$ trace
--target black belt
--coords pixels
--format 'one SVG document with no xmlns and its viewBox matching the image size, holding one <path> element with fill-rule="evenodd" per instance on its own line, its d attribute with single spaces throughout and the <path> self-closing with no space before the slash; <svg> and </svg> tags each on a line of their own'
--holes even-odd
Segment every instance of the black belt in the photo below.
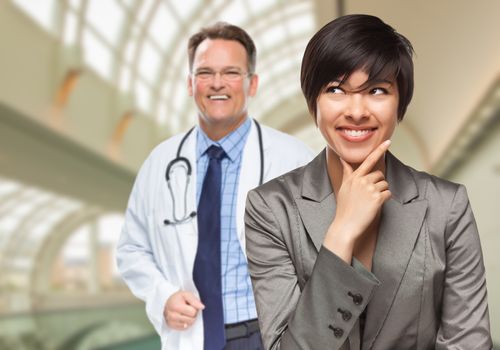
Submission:
<svg viewBox="0 0 500 350">
<path fill-rule="evenodd" d="M 246 321 L 235 323 L 225 325 L 225 330 L 226 340 L 231 340 L 240 338 L 247 337 L 259 331 L 259 325 L 257 319 L 253 319 Z"/>
</svg>

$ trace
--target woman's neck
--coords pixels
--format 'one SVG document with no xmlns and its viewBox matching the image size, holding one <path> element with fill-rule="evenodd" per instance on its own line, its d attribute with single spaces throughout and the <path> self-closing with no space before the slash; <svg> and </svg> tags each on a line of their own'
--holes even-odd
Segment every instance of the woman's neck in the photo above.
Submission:
<svg viewBox="0 0 500 350">
<path fill-rule="evenodd" d="M 343 178 L 343 166 L 338 155 L 329 147 L 327 147 L 326 155 L 327 167 L 328 173 L 330 180 L 335 196 L 337 196 L 339 190 L 342 184 Z M 371 171 L 380 170 L 385 174 L 385 157 L 383 156 Z M 355 164 L 349 163 L 354 171 L 361 165 L 361 163 Z"/>
</svg>

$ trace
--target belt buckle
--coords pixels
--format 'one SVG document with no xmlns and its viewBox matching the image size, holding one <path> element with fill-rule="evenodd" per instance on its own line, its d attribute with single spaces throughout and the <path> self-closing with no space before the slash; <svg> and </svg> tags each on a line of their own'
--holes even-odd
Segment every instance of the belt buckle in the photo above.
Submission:
<svg viewBox="0 0 500 350">
<path fill-rule="evenodd" d="M 244 321 L 231 327 L 229 327 L 225 330 L 226 332 L 226 336 L 227 340 L 231 340 L 246 337 L 244 338 L 248 338 L 252 333 L 250 333 L 250 322 L 252 322 L 255 320 L 251 320 L 249 321 Z"/>
</svg>

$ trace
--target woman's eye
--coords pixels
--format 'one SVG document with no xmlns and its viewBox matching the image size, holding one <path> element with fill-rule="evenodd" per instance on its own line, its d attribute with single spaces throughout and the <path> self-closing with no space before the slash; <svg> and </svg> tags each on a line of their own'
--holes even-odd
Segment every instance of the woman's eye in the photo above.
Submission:
<svg viewBox="0 0 500 350">
<path fill-rule="evenodd" d="M 377 88 L 373 88 L 371 91 L 371 94 L 374 95 L 378 95 L 387 94 L 387 89 L 378 87 Z"/>
<path fill-rule="evenodd" d="M 336 86 L 329 86 L 331 87 L 327 87 L 326 92 L 328 93 L 339 94 L 343 94 L 344 92 L 340 87 Z"/>
</svg>

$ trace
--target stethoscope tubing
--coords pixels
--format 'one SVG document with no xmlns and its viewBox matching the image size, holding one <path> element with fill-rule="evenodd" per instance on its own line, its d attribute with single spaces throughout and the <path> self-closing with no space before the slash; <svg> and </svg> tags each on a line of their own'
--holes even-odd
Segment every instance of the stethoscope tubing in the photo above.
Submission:
<svg viewBox="0 0 500 350">
<path fill-rule="evenodd" d="M 194 211 L 187 215 L 187 192 L 192 172 L 192 167 L 188 158 L 180 156 L 185 142 L 194 129 L 194 125 L 182 138 L 177 149 L 176 157 L 167 164 L 165 175 L 166 180 L 170 195 L 172 199 L 172 216 L 173 214 L 172 220 L 167 219 L 163 220 L 165 225 L 177 225 L 185 222 L 196 216 L 196 212 Z M 186 173 L 187 179 L 184 194 L 184 215 L 179 220 L 176 216 L 175 209 L 175 198 L 170 180 L 170 175 L 172 167 L 178 163 L 183 163 L 186 168 Z M 257 130 L 259 144 L 260 166 L 259 186 L 263 184 L 264 170 L 264 157 L 262 133 L 260 124 L 255 120 L 254 120 Z"/>
</svg>

